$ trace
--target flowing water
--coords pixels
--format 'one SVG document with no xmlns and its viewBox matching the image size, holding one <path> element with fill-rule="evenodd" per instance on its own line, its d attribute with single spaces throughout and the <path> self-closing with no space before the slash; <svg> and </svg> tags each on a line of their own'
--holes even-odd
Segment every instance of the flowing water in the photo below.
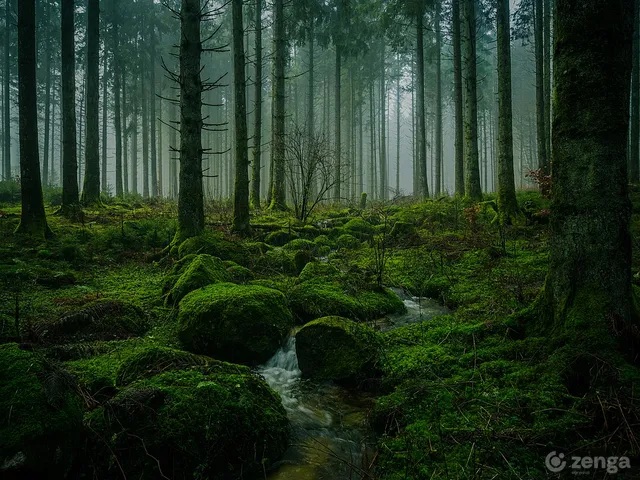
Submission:
<svg viewBox="0 0 640 480">
<path fill-rule="evenodd" d="M 267 478 L 271 480 L 334 480 L 367 478 L 366 471 L 373 458 L 373 436 L 367 427 L 366 416 L 373 404 L 374 398 L 358 391 L 352 391 L 331 383 L 317 383 L 302 378 L 296 354 L 294 332 L 283 347 L 264 365 L 257 371 L 281 397 L 293 429 L 292 444 L 274 470 Z M 438 315 L 446 314 L 450 311 L 431 300 L 406 297 L 401 290 L 394 290 L 403 300 L 407 309 L 407 313 L 390 316 L 375 323 L 379 330 L 388 330 L 410 324 L 428 320 Z"/>
</svg>

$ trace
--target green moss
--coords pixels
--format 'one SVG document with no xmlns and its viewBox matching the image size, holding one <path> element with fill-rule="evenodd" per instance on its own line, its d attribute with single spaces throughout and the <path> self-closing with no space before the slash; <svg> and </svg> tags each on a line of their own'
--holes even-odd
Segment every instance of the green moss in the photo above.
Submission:
<svg viewBox="0 0 640 480">
<path fill-rule="evenodd" d="M 300 282 L 303 282 L 318 279 L 322 277 L 325 277 L 329 279 L 340 279 L 340 272 L 333 264 L 318 262 L 311 262 L 304 267 L 299 276 Z"/>
<path fill-rule="evenodd" d="M 352 381 L 366 378 L 374 373 L 378 355 L 380 341 L 376 333 L 368 327 L 345 318 L 333 316 L 317 319 L 305 325 L 296 335 L 296 350 L 300 368 L 305 376 L 320 379 L 342 381 Z"/>
<path fill-rule="evenodd" d="M 252 270 L 256 273 L 264 275 L 276 275 L 280 274 L 293 275 L 297 274 L 297 270 L 293 254 L 279 247 L 268 251 L 259 257 L 253 260 Z"/>
<path fill-rule="evenodd" d="M 229 261 L 225 263 L 227 270 L 231 277 L 231 280 L 235 283 L 245 283 L 254 278 L 253 272 L 249 269 Z"/>
<path fill-rule="evenodd" d="M 373 226 L 363 219 L 361 218 L 353 218 L 346 223 L 343 227 L 345 231 L 352 235 L 356 236 L 361 239 L 363 239 L 373 234 L 374 230 Z"/>
<path fill-rule="evenodd" d="M 198 236 L 189 238 L 180 244 L 178 252 L 180 259 L 190 254 L 206 254 L 217 257 L 223 260 L 230 260 L 242 265 L 246 265 L 250 256 L 250 251 L 240 242 L 227 240 L 220 234 L 206 233 Z"/>
<path fill-rule="evenodd" d="M 334 244 L 333 243 L 329 238 L 327 235 L 320 235 L 314 239 L 314 243 L 318 246 L 325 246 L 330 247 Z"/>
<path fill-rule="evenodd" d="M 12 342 L 17 340 L 17 334 L 15 322 L 14 318 L 4 314 L 0 314 L 0 344 Z"/>
<path fill-rule="evenodd" d="M 304 239 L 294 239 L 284 245 L 283 247 L 285 250 L 294 251 L 307 250 L 312 252 L 316 250 L 316 244 L 312 241 Z"/>
<path fill-rule="evenodd" d="M 265 361 L 274 354 L 292 327 L 292 316 L 287 308 L 284 295 L 279 291 L 258 286 L 241 286 L 228 283 L 221 283 L 208 286 L 190 293 L 180 302 L 179 323 L 179 338 L 186 349 L 195 353 L 205 354 L 220 359 L 239 363 L 258 364 Z"/>
<path fill-rule="evenodd" d="M 348 234 L 344 234 L 339 237 L 338 238 L 336 243 L 339 249 L 354 250 L 360 248 L 362 245 L 358 239 L 352 235 Z"/>
<path fill-rule="evenodd" d="M 320 278 L 315 280 L 308 280 L 294 287 L 288 294 L 289 306 L 299 322 L 303 323 L 314 319 L 326 316 L 339 316 L 363 321 L 375 319 L 391 313 L 402 313 L 405 309 L 403 301 L 388 289 L 381 292 L 372 290 L 361 290 L 350 294 L 346 292 L 341 284 Z"/>
<path fill-rule="evenodd" d="M 192 291 L 210 284 L 220 282 L 225 282 L 231 280 L 231 276 L 223 262 L 219 258 L 205 254 L 201 254 L 193 258 L 170 290 L 166 300 L 167 305 L 175 305 L 187 294 Z"/>
<path fill-rule="evenodd" d="M 82 414 L 80 400 L 72 393 L 73 385 L 67 373 L 53 365 L 45 362 L 37 355 L 29 351 L 22 350 L 15 344 L 0 345 L 0 362 L 3 366 L 0 370 L 0 476 L 11 478 L 50 478 L 63 475 L 71 462 L 81 430 Z"/>
<path fill-rule="evenodd" d="M 265 243 L 274 246 L 281 247 L 293 240 L 298 238 L 298 235 L 293 231 L 278 230 L 267 235 L 265 239 Z"/>
<path fill-rule="evenodd" d="M 173 478 L 201 478 L 224 479 L 243 471 L 243 476 L 258 476 L 282 455 L 287 445 L 288 435 L 288 422 L 279 398 L 262 380 L 248 372 L 229 365 L 229 369 L 212 372 L 207 370 L 170 371 L 131 384 L 113 399 L 87 416 L 86 423 L 93 435 L 89 450 L 93 461 L 86 464 L 87 471 L 93 467 L 99 476 L 119 475 L 121 467 L 131 476 L 137 478 L 156 478 L 160 472 L 171 472 Z M 113 462 L 111 452 L 118 452 L 118 463 Z"/>
</svg>

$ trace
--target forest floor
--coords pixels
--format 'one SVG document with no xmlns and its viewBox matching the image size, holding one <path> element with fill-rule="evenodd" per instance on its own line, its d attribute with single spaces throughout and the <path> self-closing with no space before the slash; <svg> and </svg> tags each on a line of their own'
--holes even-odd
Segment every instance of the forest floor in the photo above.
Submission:
<svg viewBox="0 0 640 480">
<path fill-rule="evenodd" d="M 514 325 L 530 307 L 543 286 L 548 262 L 548 201 L 535 192 L 521 192 L 518 200 L 525 213 L 520 225 L 500 229 L 490 198 L 478 207 L 453 199 L 375 204 L 366 209 L 321 207 L 307 226 L 299 225 L 290 215 L 265 212 L 253 219 L 254 237 L 244 240 L 230 234 L 231 205 L 207 204 L 207 235 L 215 254 L 221 258 L 236 283 L 266 286 L 281 291 L 297 317 L 295 306 L 304 264 L 320 259 L 337 268 L 345 295 L 355 295 L 377 283 L 400 288 L 414 296 L 433 298 L 450 308 L 454 313 L 380 334 L 383 342 L 376 381 L 366 385 L 378 397 L 368 419 L 377 435 L 377 448 L 368 478 L 392 479 L 460 478 L 556 478 L 545 468 L 545 457 L 554 450 L 585 455 L 628 456 L 637 468 L 640 464 L 640 408 L 634 386 L 640 378 L 638 368 L 619 364 L 608 388 L 595 392 L 584 388 L 584 379 L 546 348 L 546 331 L 524 337 Z M 124 389 L 123 366 L 135 353 L 154 347 L 180 349 L 174 304 L 167 302 L 168 280 L 176 270 L 176 259 L 193 252 L 174 250 L 169 258 L 163 252 L 175 234 L 176 203 L 160 201 L 107 202 L 100 210 L 86 212 L 83 224 L 72 223 L 54 214 L 56 207 L 47 206 L 48 221 L 56 237 L 44 242 L 31 242 L 12 235 L 19 221 L 19 206 L 6 198 L 0 205 L 0 344 L 16 342 L 58 363 L 81 387 L 84 417 Z M 635 196 L 633 220 L 634 272 L 640 272 L 640 196 Z M 342 299 L 328 295 L 326 311 L 304 312 L 314 318 L 339 313 Z M 111 323 L 104 302 L 118 302 L 118 320 Z M 87 329 L 77 315 L 102 318 Z M 639 470 L 621 468 L 617 475 L 635 479 Z M 606 470 L 590 469 L 588 478 L 606 478 Z M 3 431 L 11 427 L 0 418 L 0 446 L 5 439 Z M 373 307 L 362 321 L 374 320 L 377 310 Z M 8 402 L 0 392 L 0 409 Z"/>
</svg>

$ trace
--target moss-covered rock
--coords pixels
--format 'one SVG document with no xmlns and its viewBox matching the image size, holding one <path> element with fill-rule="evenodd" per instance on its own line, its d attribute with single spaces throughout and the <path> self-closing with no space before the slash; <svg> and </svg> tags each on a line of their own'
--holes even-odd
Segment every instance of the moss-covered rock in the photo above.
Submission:
<svg viewBox="0 0 640 480">
<path fill-rule="evenodd" d="M 110 401 L 87 416 L 86 425 L 92 434 L 90 448 L 92 462 L 87 462 L 85 467 L 100 478 L 119 477 L 121 468 L 131 478 L 158 478 L 168 475 L 173 479 L 187 479 L 200 478 L 217 479 L 257 477 L 283 454 L 288 442 L 288 420 L 279 398 L 262 380 L 245 370 L 238 371 L 234 365 L 227 370 L 210 371 L 206 368 L 166 372 L 131 384 Z M 112 461 L 115 454 L 119 462 Z"/>
<path fill-rule="evenodd" d="M 406 222 L 397 221 L 393 226 L 390 232 L 390 236 L 395 240 L 400 241 L 412 241 L 419 237 L 418 236 L 417 230 L 414 224 Z"/>
<path fill-rule="evenodd" d="M 350 220 L 342 227 L 350 234 L 356 236 L 361 239 L 363 239 L 371 235 L 374 231 L 373 226 L 363 219 L 358 217 Z"/>
<path fill-rule="evenodd" d="M 360 240 L 352 235 L 348 234 L 345 234 L 340 236 L 337 240 L 337 244 L 338 248 L 348 250 L 356 250 L 362 246 Z"/>
<path fill-rule="evenodd" d="M 254 259 L 252 269 L 255 272 L 266 275 L 274 275 L 279 274 L 292 275 L 296 275 L 297 271 L 294 256 L 292 253 L 287 251 L 279 247 L 277 247 Z"/>
<path fill-rule="evenodd" d="M 36 327 L 40 339 L 52 343 L 72 343 L 105 340 L 126 339 L 143 335 L 149 329 L 149 320 L 146 314 L 137 306 L 120 300 L 110 299 L 92 301 L 52 322 L 40 324 Z"/>
<path fill-rule="evenodd" d="M 318 262 L 311 262 L 306 265 L 299 275 L 299 281 L 302 282 L 318 279 L 324 277 L 331 279 L 338 279 L 340 276 L 340 272 L 333 264 Z"/>
<path fill-rule="evenodd" d="M 375 331 L 366 326 L 341 317 L 333 316 L 318 319 L 307 324 L 296 334 L 296 350 L 300 369 L 305 376 L 320 379 L 340 381 L 350 381 L 363 379 L 373 374 L 379 351 L 380 340 Z"/>
<path fill-rule="evenodd" d="M 246 283 L 254 278 L 253 272 L 247 268 L 230 261 L 226 261 L 225 264 L 228 273 L 229 273 L 231 280 L 235 283 Z"/>
<path fill-rule="evenodd" d="M 294 239 L 283 246 L 284 250 L 295 251 L 306 250 L 314 252 L 316 248 L 316 244 L 312 241 L 304 239 Z"/>
<path fill-rule="evenodd" d="M 243 266 L 249 261 L 250 253 L 243 243 L 225 239 L 222 234 L 204 233 L 204 234 L 187 239 L 179 246 L 178 253 L 180 259 L 190 254 L 206 254 L 217 257 L 223 260 L 231 260 Z"/>
<path fill-rule="evenodd" d="M 315 261 L 315 258 L 310 250 L 300 250 L 295 253 L 294 257 L 294 261 L 296 268 L 296 273 L 299 275 L 305 267 L 306 265 Z"/>
<path fill-rule="evenodd" d="M 265 243 L 274 246 L 281 247 L 293 240 L 298 238 L 298 235 L 293 231 L 282 230 L 278 230 L 267 235 L 265 239 Z"/>
<path fill-rule="evenodd" d="M 67 472 L 72 462 L 82 426 L 81 402 L 72 392 L 72 381 L 68 374 L 53 365 L 45 363 L 33 352 L 21 350 L 17 344 L 0 345 L 0 440 L 0 478 L 62 478 Z"/>
<path fill-rule="evenodd" d="M 262 363 L 275 353 L 290 330 L 293 323 L 292 316 L 287 307 L 284 295 L 279 291 L 258 286 L 238 285 L 227 283 L 221 283 L 208 286 L 190 293 L 180 302 L 179 323 L 179 337 L 186 350 L 237 363 L 256 364 Z"/>
<path fill-rule="evenodd" d="M 188 264 L 171 289 L 166 299 L 166 305 L 175 305 L 188 293 L 202 287 L 213 283 L 230 281 L 232 277 L 221 259 L 205 254 L 201 254 L 192 259 L 190 263 Z"/>
<path fill-rule="evenodd" d="M 391 313 L 401 313 L 405 311 L 404 303 L 396 294 L 389 290 L 378 291 L 374 289 L 351 292 L 347 292 L 341 283 L 324 278 L 313 280 L 307 280 L 292 288 L 288 295 L 289 305 L 298 322 L 303 323 L 325 316 L 341 316 L 363 321 L 375 319 Z"/>
<path fill-rule="evenodd" d="M 334 244 L 333 243 L 329 238 L 327 235 L 320 235 L 314 239 L 314 243 L 318 246 L 326 246 L 330 247 Z"/>
</svg>

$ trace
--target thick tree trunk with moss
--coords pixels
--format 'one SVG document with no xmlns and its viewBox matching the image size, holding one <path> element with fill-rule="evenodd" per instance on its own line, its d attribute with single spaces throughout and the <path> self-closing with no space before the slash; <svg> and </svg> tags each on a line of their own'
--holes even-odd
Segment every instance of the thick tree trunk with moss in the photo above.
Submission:
<svg viewBox="0 0 640 480">
<path fill-rule="evenodd" d="M 235 177 L 234 208 L 233 231 L 245 235 L 250 234 L 249 187 L 249 183 L 248 166 L 249 168 L 246 109 L 245 57 L 244 50 L 244 35 L 242 5 L 244 0 L 233 0 L 232 5 L 233 55 L 235 131 Z"/>
<path fill-rule="evenodd" d="M 261 147 L 262 137 L 262 91 L 263 87 L 262 76 L 263 65 L 262 56 L 262 0 L 257 0 L 255 10 L 255 68 L 254 91 L 255 110 L 254 119 L 254 145 L 252 153 L 252 172 L 251 195 L 251 203 L 254 209 L 259 209 L 261 205 L 261 161 L 262 151 Z"/>
<path fill-rule="evenodd" d="M 178 204 L 178 227 L 174 241 L 175 245 L 185 239 L 200 234 L 204 229 L 204 217 L 202 167 L 202 121 L 201 106 L 202 82 L 200 77 L 202 48 L 200 35 L 201 5 L 200 0 L 182 0 L 180 16 L 181 22 L 180 65 L 180 105 L 181 115 L 180 132 L 180 188 Z"/>
<path fill-rule="evenodd" d="M 123 184 L 122 159 L 123 151 L 122 136 L 121 87 L 120 56 L 119 43 L 119 18 L 117 16 L 119 0 L 113 0 L 112 23 L 112 35 L 113 63 L 112 67 L 113 73 L 114 112 L 115 148 L 115 193 L 117 197 L 122 197 L 123 193 Z"/>
<path fill-rule="evenodd" d="M 4 125 L 3 139 L 4 155 L 3 175 L 5 180 L 11 180 L 11 119 L 10 96 L 11 74 L 10 48 L 11 44 L 11 34 L 14 25 L 12 16 L 13 2 L 9 0 L 5 0 L 5 15 L 4 60 L 3 99 Z"/>
<path fill-rule="evenodd" d="M 436 112 L 435 123 L 435 168 L 434 191 L 434 196 L 439 196 L 441 192 L 442 182 L 443 154 L 443 122 L 442 113 L 441 58 L 441 3 L 436 1 L 435 12 L 435 19 L 436 53 L 436 82 L 435 87 L 436 91 L 435 108 Z"/>
<path fill-rule="evenodd" d="M 416 161 L 417 165 L 416 172 L 418 176 L 417 184 L 418 190 L 417 194 L 422 198 L 429 198 L 428 185 L 428 181 L 426 169 L 426 126 L 425 103 L 425 84 L 424 51 L 424 13 L 421 7 L 416 14 L 416 33 L 417 39 L 416 43 L 417 83 L 416 87 L 417 91 L 416 99 L 417 113 L 417 157 Z"/>
<path fill-rule="evenodd" d="M 549 166 L 545 122 L 545 98 L 544 75 L 543 19 L 544 13 L 542 0 L 535 0 L 534 25 L 535 49 L 536 89 L 536 115 L 537 137 L 538 161 L 538 168 L 549 172 Z"/>
<path fill-rule="evenodd" d="M 476 47 L 476 17 L 475 0 L 463 0 L 463 23 L 464 55 L 466 79 L 465 112 L 464 118 L 465 134 L 464 160 L 465 174 L 465 193 L 472 201 L 480 201 L 482 197 L 481 184 L 479 168 L 478 137 L 477 104 L 477 80 Z"/>
<path fill-rule="evenodd" d="M 509 223 L 516 216 L 518 208 L 516 199 L 513 158 L 512 106 L 510 32 L 510 17 L 509 0 L 499 0 L 496 10 L 497 36 L 498 78 L 498 101 L 499 105 L 498 120 L 498 192 L 497 201 L 500 221 L 503 225 Z"/>
<path fill-rule="evenodd" d="M 640 167 L 639 163 L 640 159 L 640 28 L 640 1 L 636 1 L 634 11 L 634 32 L 632 62 L 632 79 L 631 86 L 632 90 L 631 95 L 631 114 L 630 145 L 628 161 L 630 183 L 636 184 L 640 182 Z"/>
<path fill-rule="evenodd" d="M 63 161 L 62 182 L 62 209 L 65 214 L 72 214 L 77 208 L 79 198 L 77 153 L 76 106 L 75 97 L 76 93 L 75 82 L 75 47 L 74 0 L 62 0 L 61 7 L 61 55 L 62 111 Z"/>
<path fill-rule="evenodd" d="M 285 62 L 286 51 L 284 13 L 284 0 L 274 0 L 274 32 L 273 36 L 274 50 L 273 76 L 272 125 L 272 170 L 273 179 L 270 208 L 276 210 L 286 210 L 285 161 Z"/>
<path fill-rule="evenodd" d="M 18 61 L 19 91 L 20 175 L 22 209 L 20 223 L 17 228 L 17 233 L 43 238 L 51 233 L 48 227 L 44 209 L 41 184 L 38 142 L 36 72 L 36 23 L 35 0 L 21 0 L 18 4 Z"/>
<path fill-rule="evenodd" d="M 631 66 L 633 2 L 621 2 L 617 0 L 556 0 L 555 45 L 553 140 L 553 200 L 551 213 L 550 268 L 545 287 L 546 297 L 554 319 L 552 336 L 567 341 L 584 351 L 601 352 L 600 348 L 611 346 L 615 334 L 627 341 L 633 337 L 628 329 L 634 318 L 631 278 L 630 202 L 628 197 L 626 156 Z"/>
<path fill-rule="evenodd" d="M 100 201 L 100 176 L 99 153 L 99 60 L 98 56 L 99 44 L 99 0 L 89 0 L 87 8 L 87 76 L 86 111 L 86 136 L 85 159 L 85 171 L 82 198 L 83 204 L 92 204 Z"/>
<path fill-rule="evenodd" d="M 452 0 L 452 26 L 454 74 L 454 95 L 455 113 L 454 117 L 455 127 L 455 193 L 458 195 L 464 195 L 465 191 L 464 182 L 464 130 L 463 107 L 462 55 L 461 44 L 460 5 L 460 0 Z"/>
</svg>

